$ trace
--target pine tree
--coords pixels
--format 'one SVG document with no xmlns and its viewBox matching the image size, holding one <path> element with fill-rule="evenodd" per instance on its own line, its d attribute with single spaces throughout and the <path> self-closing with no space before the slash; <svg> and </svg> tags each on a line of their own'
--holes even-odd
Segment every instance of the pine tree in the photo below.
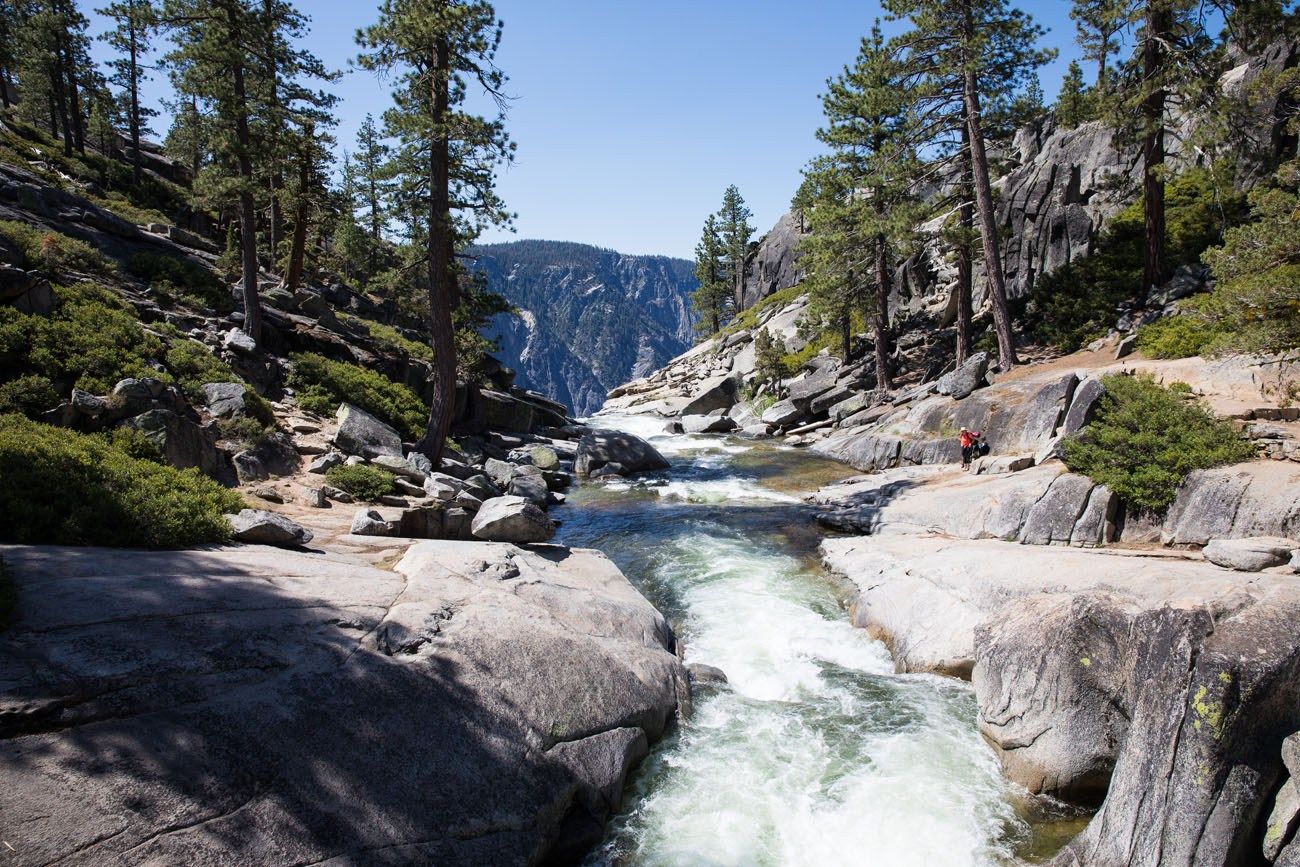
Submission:
<svg viewBox="0 0 1300 867">
<path fill-rule="evenodd" d="M 356 169 L 359 191 L 371 241 L 371 250 L 369 266 L 372 274 L 376 265 L 375 260 L 386 219 L 386 200 L 388 195 L 387 162 L 392 151 L 383 141 L 371 115 L 367 114 L 358 131 Z"/>
<path fill-rule="evenodd" d="M 855 188 L 854 177 L 845 160 L 836 156 L 826 156 L 813 161 L 806 170 L 799 196 L 810 203 L 808 222 L 811 232 L 800 241 L 801 266 L 806 274 L 801 284 L 809 296 L 809 307 L 804 315 L 803 327 L 814 332 L 833 332 L 838 333 L 842 358 L 846 362 L 852 359 L 855 315 L 865 311 L 867 294 L 864 274 L 866 249 L 859 232 L 863 217 L 862 201 Z"/>
<path fill-rule="evenodd" d="M 373 258 L 371 239 L 357 223 L 356 210 L 359 195 L 355 168 L 349 153 L 345 151 L 341 162 L 339 187 L 336 193 L 331 228 L 328 234 L 329 244 L 330 267 L 349 281 L 356 279 L 363 271 L 367 280 L 374 274 L 368 267 Z"/>
<path fill-rule="evenodd" d="M 1095 62 L 1097 67 L 1094 85 L 1097 93 L 1106 93 L 1110 87 L 1108 60 L 1120 50 L 1124 33 L 1131 24 L 1134 11 L 1134 0 L 1073 0 L 1070 16 L 1075 22 L 1078 42 L 1083 49 L 1085 59 Z"/>
<path fill-rule="evenodd" d="M 748 222 L 752 215 L 738 189 L 735 185 L 730 185 L 725 191 L 722 205 L 718 213 L 719 234 L 726 252 L 727 279 L 732 291 L 736 310 L 744 309 L 744 291 L 745 267 L 749 244 L 755 228 Z"/>
<path fill-rule="evenodd" d="M 877 21 L 869 37 L 863 38 L 855 64 L 830 81 L 822 101 L 827 123 L 817 137 L 834 151 L 835 159 L 819 164 L 831 177 L 813 180 L 813 200 L 827 210 L 832 225 L 845 221 L 843 243 L 848 243 L 847 259 L 866 259 L 861 265 L 845 270 L 849 298 L 856 297 L 853 276 L 871 288 L 873 301 L 868 312 L 872 322 L 877 388 L 892 388 L 888 359 L 891 348 L 889 301 L 894 250 L 916 217 L 910 192 L 916 166 L 911 149 L 916 132 L 903 87 L 904 72 L 894 46 L 887 44 Z M 846 332 L 843 343 L 847 359 L 851 349 Z M 814 213 L 814 234 L 820 221 Z"/>
<path fill-rule="evenodd" d="M 234 165 L 235 177 L 225 186 L 231 188 L 237 201 L 241 271 L 244 312 L 243 330 L 257 343 L 261 340 L 262 312 L 258 290 L 257 213 L 254 195 L 255 183 L 251 126 L 253 105 L 247 80 L 252 48 L 258 32 L 255 15 L 242 0 L 165 0 L 161 21 L 175 46 L 166 58 L 178 91 L 212 107 L 212 122 L 219 135 L 220 156 Z"/>
<path fill-rule="evenodd" d="M 886 0 L 885 7 L 894 18 L 909 18 L 914 30 L 898 38 L 910 73 L 925 80 L 922 99 L 947 105 L 960 93 L 961 118 L 967 138 L 963 143 L 970 161 L 976 215 L 983 249 L 985 270 L 999 348 L 1000 367 L 1005 370 L 1017 363 L 1005 285 L 992 191 L 985 127 L 985 102 L 1005 99 L 1021 90 L 1035 70 L 1054 57 L 1054 52 L 1035 48 L 1043 31 L 1026 13 L 1008 6 L 1005 0 Z"/>
<path fill-rule="evenodd" d="M 151 37 L 156 28 L 156 12 L 150 0 L 120 0 L 97 11 L 114 22 L 114 28 L 98 37 L 119 52 L 109 63 L 113 72 L 109 81 L 124 94 L 125 111 L 131 142 L 133 183 L 138 186 L 141 182 L 141 137 L 152 132 L 148 127 L 148 120 L 157 113 L 141 103 L 140 88 L 146 77 L 146 66 L 143 59 L 151 49 Z"/>
<path fill-rule="evenodd" d="M 708 334 L 716 334 L 721 328 L 731 306 L 731 290 L 725 279 L 724 247 L 719 235 L 716 215 L 709 215 L 704 225 L 701 239 L 695 249 L 695 276 L 700 285 L 692 294 L 692 305 L 701 318 L 695 328 Z"/>
<path fill-rule="evenodd" d="M 395 75 L 394 108 L 385 113 L 386 130 L 401 143 L 395 159 L 400 184 L 399 199 L 409 211 L 422 210 L 431 343 L 434 355 L 433 392 L 428 428 L 416 447 L 437 466 L 453 414 L 457 369 L 457 350 L 454 315 L 461 299 L 453 253 L 487 225 L 509 223 L 510 215 L 494 191 L 495 168 L 514 154 L 503 123 L 505 75 L 493 63 L 503 28 L 490 4 L 481 0 L 383 0 L 377 23 L 357 33 L 364 52 L 358 60 L 364 68 Z M 463 106 L 471 84 L 495 99 L 499 114 L 493 120 L 467 112 Z"/>
<path fill-rule="evenodd" d="M 1056 116 L 1062 127 L 1072 128 L 1091 119 L 1088 104 L 1088 97 L 1085 91 L 1081 65 L 1076 61 L 1071 61 L 1062 82 L 1061 89 L 1056 101 Z"/>
</svg>

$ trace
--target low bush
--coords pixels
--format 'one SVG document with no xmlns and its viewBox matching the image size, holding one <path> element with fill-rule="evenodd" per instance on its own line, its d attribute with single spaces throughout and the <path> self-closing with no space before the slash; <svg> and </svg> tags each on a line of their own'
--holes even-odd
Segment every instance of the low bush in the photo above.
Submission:
<svg viewBox="0 0 1300 867">
<path fill-rule="evenodd" d="M 414 391 L 375 372 L 350 363 L 334 361 L 314 353 L 293 355 L 295 366 L 288 382 L 297 390 L 298 403 L 306 409 L 324 416 L 333 416 L 341 403 L 348 402 L 392 425 L 407 439 L 416 439 L 423 433 L 428 415 L 428 408 Z"/>
<path fill-rule="evenodd" d="M 397 329 L 390 325 L 359 317 L 350 317 L 367 331 L 380 347 L 393 354 L 404 353 L 410 357 L 432 363 L 433 357 L 432 348 L 426 343 L 410 339 Z"/>
<path fill-rule="evenodd" d="M 203 386 L 210 383 L 238 381 L 237 377 L 228 365 L 214 354 L 208 347 L 194 340 L 182 339 L 175 341 L 166 351 L 163 362 L 174 375 L 182 391 L 192 402 L 203 403 Z"/>
<path fill-rule="evenodd" d="M 131 257 L 126 266 L 127 272 L 147 282 L 155 293 L 165 298 L 176 298 L 196 307 L 227 313 L 235 308 L 234 300 L 217 276 L 206 268 L 192 262 L 168 255 L 142 252 Z"/>
<path fill-rule="evenodd" d="M 27 374 L 0 385 L 0 414 L 9 413 L 19 413 L 30 417 L 34 417 L 59 405 L 60 399 L 58 393 L 48 378 L 38 374 Z"/>
<path fill-rule="evenodd" d="M 169 548 L 224 541 L 231 533 L 224 514 L 243 508 L 242 498 L 193 469 L 181 470 L 133 455 L 129 440 L 80 434 L 38 423 L 16 415 L 0 416 L 0 541 L 24 544 L 62 544 L 122 547 Z"/>
<path fill-rule="evenodd" d="M 327 481 L 333 486 L 364 500 L 371 501 L 395 492 L 395 477 L 392 473 L 376 467 L 364 465 L 340 465 L 329 469 L 326 474 Z"/>
<path fill-rule="evenodd" d="M 112 292 L 90 284 L 78 285 L 56 288 L 57 308 L 48 317 L 25 315 L 10 307 L 0 307 L 0 370 L 16 375 L 39 374 L 62 388 L 78 387 L 99 394 L 106 393 L 120 378 L 149 376 L 166 380 L 170 378 L 146 363 L 163 355 L 163 342 L 143 328 L 133 310 Z"/>
<path fill-rule="evenodd" d="M 1071 471 L 1079 472 L 1108 487 L 1136 512 L 1161 513 L 1173 502 L 1178 486 L 1191 471 L 1253 459 L 1255 449 L 1228 423 L 1215 418 L 1200 402 L 1188 399 L 1183 391 L 1163 387 L 1149 377 L 1113 374 L 1102 379 L 1107 392 L 1099 399 L 1095 421 L 1065 442 L 1065 462 Z"/>
<path fill-rule="evenodd" d="M 1137 335 L 1137 348 L 1149 357 L 1165 359 L 1193 357 L 1211 352 L 1224 343 L 1228 335 L 1221 322 L 1207 314 L 1214 300 L 1208 296 L 1199 296 L 1182 303 L 1180 314 L 1162 318 L 1139 329 Z"/>
<path fill-rule="evenodd" d="M 70 270 L 93 274 L 110 274 L 114 266 L 91 245 L 58 232 L 44 229 L 25 223 L 0 219 L 0 238 L 21 253 L 23 260 L 20 264 L 27 269 L 40 269 L 52 276 L 58 276 Z"/>
</svg>

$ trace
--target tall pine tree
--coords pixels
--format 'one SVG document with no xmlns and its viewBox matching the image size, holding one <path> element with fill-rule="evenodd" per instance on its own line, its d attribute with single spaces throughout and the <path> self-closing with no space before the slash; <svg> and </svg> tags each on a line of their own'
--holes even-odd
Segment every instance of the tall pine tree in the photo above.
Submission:
<svg viewBox="0 0 1300 867">
<path fill-rule="evenodd" d="M 141 137 L 149 133 L 148 120 L 157 113 L 141 103 L 140 88 L 147 75 L 144 59 L 152 47 L 151 40 L 156 27 L 156 12 L 150 0 L 120 0 L 97 12 L 113 21 L 114 27 L 99 37 L 114 49 L 117 55 L 109 62 L 112 74 L 109 80 L 122 94 L 132 151 L 131 155 L 133 184 L 140 185 L 142 171 Z"/>
<path fill-rule="evenodd" d="M 503 127 L 505 74 L 494 63 L 502 29 L 492 6 L 483 0 L 383 0 L 377 23 L 358 32 L 362 67 L 395 76 L 394 107 L 385 114 L 386 130 L 401 143 L 396 158 L 401 195 L 408 209 L 423 211 L 430 339 L 434 355 L 433 392 L 428 425 L 416 448 L 438 465 L 454 411 L 457 365 L 454 314 L 461 301 L 454 255 L 457 248 L 471 241 L 485 225 L 509 223 L 511 216 L 495 192 L 495 167 L 513 157 L 513 147 Z M 471 86 L 494 98 L 499 112 L 494 119 L 476 115 L 464 108 Z"/>
<path fill-rule="evenodd" d="M 738 189 L 735 185 L 730 185 L 725 191 L 722 205 L 718 213 L 719 234 L 726 251 L 727 279 L 732 291 L 736 311 L 744 309 L 744 292 L 745 266 L 749 244 L 755 229 L 749 222 L 752 215 Z"/>
<path fill-rule="evenodd" d="M 695 264 L 694 273 L 699 284 L 692 294 L 692 305 L 700 317 L 696 329 L 708 334 L 716 334 L 722 327 L 731 307 L 732 291 L 726 280 L 725 248 L 720 238 L 716 216 L 711 214 L 706 219 L 700 240 L 695 249 Z"/>
</svg>

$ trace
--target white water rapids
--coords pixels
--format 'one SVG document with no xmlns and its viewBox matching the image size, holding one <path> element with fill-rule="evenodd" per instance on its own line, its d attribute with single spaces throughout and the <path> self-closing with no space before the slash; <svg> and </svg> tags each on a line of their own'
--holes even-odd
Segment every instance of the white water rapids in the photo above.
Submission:
<svg viewBox="0 0 1300 867">
<path fill-rule="evenodd" d="M 827 464 L 795 450 L 753 446 L 731 438 L 662 435 L 662 421 L 634 417 L 599 417 L 599 426 L 622 428 L 652 440 L 673 464 L 672 470 L 648 479 L 582 487 L 556 516 L 564 520 L 560 541 L 605 550 L 671 621 L 685 647 L 685 660 L 720 667 L 730 680 L 726 688 L 696 691 L 695 714 L 644 763 L 604 846 L 588 860 L 593 865 L 878 865 L 889 867 L 1008 864 L 1027 831 L 991 753 L 976 732 L 974 698 L 967 685 L 939 677 L 895 674 L 886 648 L 849 623 L 834 582 L 811 560 L 810 516 L 793 493 L 792 476 L 829 472 Z"/>
</svg>

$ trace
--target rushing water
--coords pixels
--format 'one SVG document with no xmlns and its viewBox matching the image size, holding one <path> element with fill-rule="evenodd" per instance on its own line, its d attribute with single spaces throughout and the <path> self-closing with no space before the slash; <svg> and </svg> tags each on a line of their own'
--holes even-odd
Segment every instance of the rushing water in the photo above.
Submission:
<svg viewBox="0 0 1300 867">
<path fill-rule="evenodd" d="M 991 754 L 976 732 L 974 695 L 966 684 L 928 675 L 896 675 L 885 647 L 851 626 L 841 604 L 842 588 L 817 567 L 811 518 L 796 495 L 844 474 L 843 468 L 798 451 L 719 437 L 664 436 L 661 422 L 635 417 L 601 418 L 600 423 L 649 437 L 673 464 L 670 471 L 648 479 L 578 487 L 558 516 L 564 521 L 559 542 L 604 550 L 669 618 L 685 648 L 685 660 L 719 667 L 729 676 L 729 687 L 697 691 L 694 715 L 655 750 L 641 769 L 608 841 L 589 863 L 619 865 L 998 865 L 1010 863 L 1031 837 Z"/>
</svg>

